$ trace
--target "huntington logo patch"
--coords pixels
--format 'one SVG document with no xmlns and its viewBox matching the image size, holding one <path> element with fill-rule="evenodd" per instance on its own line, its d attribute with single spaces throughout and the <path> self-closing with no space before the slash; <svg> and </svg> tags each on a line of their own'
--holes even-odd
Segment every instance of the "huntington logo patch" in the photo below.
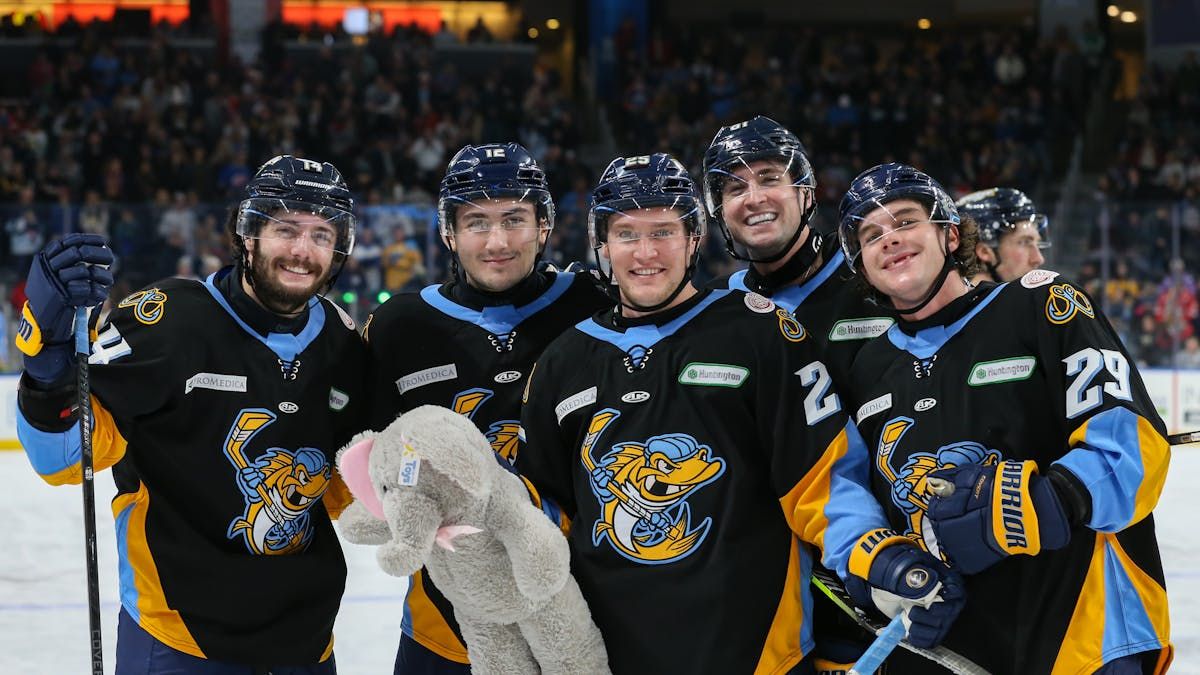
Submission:
<svg viewBox="0 0 1200 675">
<path fill-rule="evenodd" d="M 349 401 L 349 397 L 346 393 L 331 387 L 329 395 L 329 408 L 335 411 L 339 411 L 345 408 Z"/>
<path fill-rule="evenodd" d="M 971 369 L 968 381 L 969 386 L 980 386 L 1027 379 L 1032 375 L 1037 361 L 1035 356 L 1024 356 L 993 361 L 976 363 Z"/>
<path fill-rule="evenodd" d="M 873 317 L 869 318 L 840 320 L 832 326 L 828 336 L 829 341 L 840 341 L 863 340 L 872 339 L 886 332 L 894 323 L 893 319 L 886 317 Z"/>
<path fill-rule="evenodd" d="M 704 386 L 716 386 L 736 388 L 741 386 L 749 375 L 749 370 L 741 366 L 692 362 L 686 365 L 679 375 L 678 382 L 682 384 Z"/>
</svg>

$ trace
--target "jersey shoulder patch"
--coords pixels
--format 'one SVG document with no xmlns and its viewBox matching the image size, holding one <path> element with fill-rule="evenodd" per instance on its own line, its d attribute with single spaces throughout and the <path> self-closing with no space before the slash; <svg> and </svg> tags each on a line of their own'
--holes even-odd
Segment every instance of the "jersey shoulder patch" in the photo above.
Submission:
<svg viewBox="0 0 1200 675">
<path fill-rule="evenodd" d="M 743 301 L 747 308 L 756 313 L 767 314 L 773 312 L 776 307 L 775 303 L 769 298 L 758 293 L 752 291 L 746 292 L 743 296 Z"/>
<path fill-rule="evenodd" d="M 1035 269 L 1026 273 L 1020 280 L 1020 284 L 1026 288 L 1031 289 L 1046 285 L 1050 283 L 1059 276 L 1059 273 L 1054 271 L 1041 269 Z"/>
<path fill-rule="evenodd" d="M 356 330 L 356 326 L 353 319 L 341 306 L 327 298 L 321 298 L 335 309 L 345 327 L 352 331 Z"/>
</svg>

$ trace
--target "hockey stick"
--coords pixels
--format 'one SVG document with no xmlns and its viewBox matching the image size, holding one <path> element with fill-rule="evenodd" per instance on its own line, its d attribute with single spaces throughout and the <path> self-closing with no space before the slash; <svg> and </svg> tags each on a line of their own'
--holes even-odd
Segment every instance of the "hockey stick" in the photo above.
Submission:
<svg viewBox="0 0 1200 675">
<path fill-rule="evenodd" d="M 878 634 L 886 625 L 874 620 L 861 610 L 855 609 L 853 600 L 840 581 L 830 572 L 824 569 L 813 569 L 811 582 L 840 609 L 860 626 L 872 634 Z M 939 665 L 956 675 L 988 675 L 988 671 L 966 657 L 943 646 L 927 649 L 914 646 L 904 640 L 900 640 L 898 646 Z"/>
<path fill-rule="evenodd" d="M 1171 434 L 1166 437 L 1168 444 L 1173 446 L 1178 445 L 1182 445 L 1191 443 L 1200 442 L 1200 431 L 1194 431 L 1175 434 Z"/>
<path fill-rule="evenodd" d="M 872 675 L 907 634 L 903 621 L 905 613 L 901 612 L 891 619 L 887 626 L 879 632 L 876 638 L 848 672 L 847 675 Z"/>
<path fill-rule="evenodd" d="M 103 675 L 102 638 L 101 632 L 97 551 L 97 538 L 94 484 L 92 435 L 92 412 L 88 360 L 90 351 L 87 307 L 78 307 L 75 314 L 75 348 L 77 363 L 77 387 L 81 451 L 82 489 L 84 517 L 89 619 L 89 647 L 93 675 Z"/>
</svg>

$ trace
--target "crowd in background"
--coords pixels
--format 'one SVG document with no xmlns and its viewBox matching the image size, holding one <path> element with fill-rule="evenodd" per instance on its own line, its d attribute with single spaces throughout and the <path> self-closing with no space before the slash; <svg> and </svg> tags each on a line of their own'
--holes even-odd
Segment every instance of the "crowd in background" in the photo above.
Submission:
<svg viewBox="0 0 1200 675">
<path fill-rule="evenodd" d="M 1109 318 L 1140 361 L 1149 365 L 1200 368 L 1200 305 L 1196 280 L 1189 270 L 1200 269 L 1200 247 L 1196 246 L 1200 228 L 1200 65 L 1194 52 L 1188 52 L 1176 68 L 1148 67 L 1125 116 L 1121 138 L 1113 163 L 1097 182 L 1096 194 L 1107 229 L 1107 249 L 1099 225 L 1090 233 L 1090 253 L 1078 275 L 1089 281 L 1091 293 L 1107 302 Z M 1110 273 L 1106 285 L 1101 280 L 1101 267 L 1107 264 Z"/>
<path fill-rule="evenodd" d="M 443 279 L 447 265 L 434 226 L 437 183 L 451 154 L 465 143 L 514 139 L 526 145 L 547 171 L 558 208 L 558 223 L 544 256 L 556 265 L 592 260 L 585 231 L 590 189 L 600 169 L 579 156 L 583 141 L 602 127 L 584 129 L 584 118 L 609 121 L 618 152 L 672 152 L 698 173 L 703 152 L 719 126 L 767 111 L 801 135 L 817 170 L 819 218 L 831 218 L 848 182 L 867 165 L 894 160 L 915 164 L 942 180 L 955 196 L 994 184 L 1018 187 L 1037 197 L 1063 172 L 1062 162 L 1079 128 L 1104 51 L 1103 38 L 1090 26 L 1074 40 L 1062 32 L 1043 40 L 1031 29 L 976 29 L 936 33 L 908 30 L 876 35 L 852 28 L 707 29 L 703 26 L 650 35 L 644 54 L 637 49 L 632 25 L 617 31 L 615 78 L 598 95 L 604 115 L 587 115 L 555 70 L 501 57 L 487 78 L 467 77 L 438 55 L 437 47 L 461 39 L 445 28 L 432 34 L 413 26 L 370 35 L 361 48 L 278 25 L 265 31 L 261 55 L 255 63 L 215 62 L 169 39 L 204 32 L 195 26 L 155 28 L 147 47 L 123 49 L 107 24 L 67 24 L 38 50 L 25 76 L 28 96 L 0 102 L 0 282 L 17 308 L 29 259 L 50 238 L 73 229 L 105 234 L 119 257 L 117 297 L 165 275 L 204 277 L 230 260 L 224 220 L 259 162 L 282 152 L 327 159 L 340 167 L 359 199 L 359 240 L 333 294 L 361 318 L 387 293 L 410 291 Z M 1076 272 L 1106 301 L 1122 335 L 1145 364 L 1169 364 L 1178 351 L 1185 363 L 1200 367 L 1195 283 L 1189 274 L 1168 275 L 1171 249 L 1161 223 L 1176 217 L 1188 238 L 1200 228 L 1200 67 L 1193 56 L 1176 71 L 1149 70 L 1129 113 L 1128 130 L 1114 167 L 1100 179 L 1099 195 L 1112 204 L 1113 245 L 1125 254 L 1102 290 L 1095 258 Z M 706 242 L 698 278 L 705 279 L 736 268 L 715 231 Z M 301 37 L 312 44 L 301 66 L 282 45 Z M 37 29 L 0 21 L 0 35 L 36 38 Z M 497 42 L 480 22 L 463 41 Z M 1195 246 L 1185 246 L 1180 271 L 1200 265 Z"/>
</svg>

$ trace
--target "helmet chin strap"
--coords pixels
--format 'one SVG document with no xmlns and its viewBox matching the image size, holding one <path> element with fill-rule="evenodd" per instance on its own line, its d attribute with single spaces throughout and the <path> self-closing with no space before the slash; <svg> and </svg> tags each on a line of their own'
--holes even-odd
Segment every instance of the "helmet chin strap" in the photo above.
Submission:
<svg viewBox="0 0 1200 675">
<path fill-rule="evenodd" d="M 945 235 L 944 244 L 944 263 L 937 277 L 918 304 L 913 307 L 901 310 L 895 307 L 894 302 L 888 301 L 891 306 L 892 311 L 901 316 L 916 314 L 926 307 L 940 291 L 944 285 L 950 272 L 957 266 L 949 247 L 949 225 L 945 225 L 944 230 Z M 870 299 L 877 305 L 884 306 L 878 299 L 879 294 L 875 291 Z M 964 279 L 964 283 L 970 286 L 970 282 Z"/>
<path fill-rule="evenodd" d="M 763 258 L 756 258 L 738 253 L 729 228 L 725 223 L 723 217 L 717 219 L 726 245 L 726 251 L 733 258 L 737 260 L 752 263 L 770 264 L 778 261 L 786 257 L 803 234 L 806 228 L 816 211 L 815 196 L 809 207 L 802 215 L 799 225 L 787 243 L 775 253 Z"/>
</svg>

